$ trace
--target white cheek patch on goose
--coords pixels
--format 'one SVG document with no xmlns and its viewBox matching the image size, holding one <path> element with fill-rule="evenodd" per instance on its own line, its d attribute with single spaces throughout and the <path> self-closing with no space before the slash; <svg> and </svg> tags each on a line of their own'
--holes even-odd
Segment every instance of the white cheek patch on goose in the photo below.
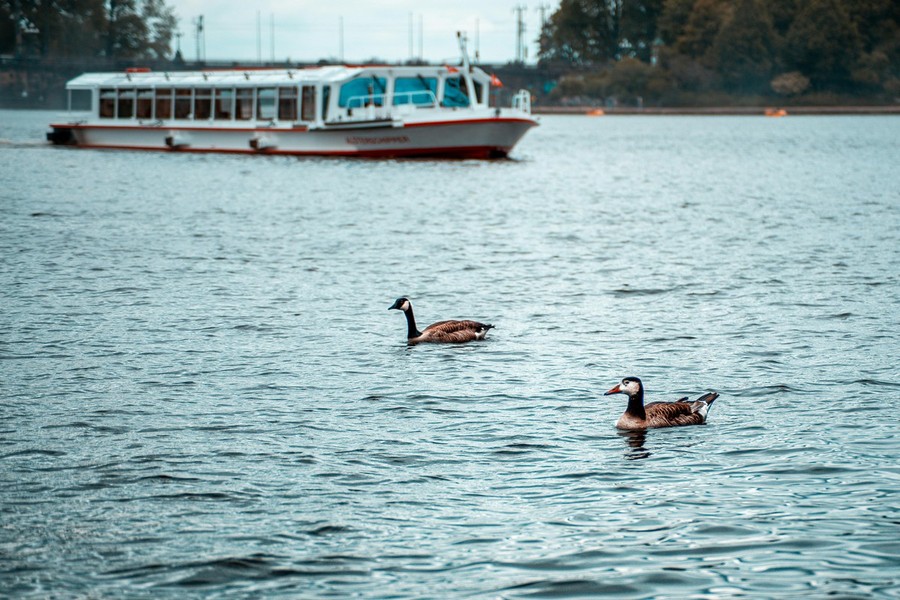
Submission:
<svg viewBox="0 0 900 600">
<path fill-rule="evenodd" d="M 409 301 L 404 301 L 400 307 L 401 311 L 405 311 L 409 310 L 410 306 L 410 305 Z"/>
</svg>

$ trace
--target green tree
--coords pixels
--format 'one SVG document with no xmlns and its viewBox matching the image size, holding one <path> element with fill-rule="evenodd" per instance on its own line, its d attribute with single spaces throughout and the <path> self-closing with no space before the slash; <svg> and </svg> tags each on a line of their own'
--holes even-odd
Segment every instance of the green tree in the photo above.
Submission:
<svg viewBox="0 0 900 600">
<path fill-rule="evenodd" d="M 663 0 L 627 0 L 622 4 L 620 25 L 619 29 L 623 50 L 627 50 L 626 54 L 634 57 L 645 62 L 650 62 L 653 56 L 654 46 L 658 37 L 657 26 L 663 7 Z"/>
<path fill-rule="evenodd" d="M 785 38 L 798 10 L 798 4 L 804 0 L 763 0 L 771 19 L 774 32 L 774 71 L 779 72 L 784 72 L 785 68 L 785 62 L 782 58 L 786 55 L 785 48 Z"/>
<path fill-rule="evenodd" d="M 838 0 L 806 0 L 790 27 L 785 40 L 785 60 L 788 70 L 798 70 L 809 78 L 813 87 L 819 89 L 848 89 L 852 87 L 851 75 L 860 58 L 862 47 L 860 35 L 843 6 Z"/>
<path fill-rule="evenodd" d="M 18 44 L 21 43 L 21 36 L 19 32 L 22 21 L 22 13 L 14 8 L 15 0 L 2 0 L 0 3 L 0 53 L 13 55 L 19 51 Z"/>
<path fill-rule="evenodd" d="M 172 9 L 166 6 L 164 0 L 145 0 L 142 9 L 142 19 L 147 26 L 148 34 L 146 46 L 146 53 L 153 58 L 163 59 L 171 56 L 172 43 L 177 27 L 177 20 Z"/>
<path fill-rule="evenodd" d="M 108 27 L 106 47 L 106 56 L 113 58 L 136 58 L 141 56 L 141 50 L 146 47 L 148 28 L 139 15 L 136 0 L 109 0 L 108 7 Z"/>
<path fill-rule="evenodd" d="M 900 0 L 563 0 L 541 33 L 541 59 L 594 70 L 579 80 L 588 94 L 690 99 L 713 98 L 719 92 L 748 94 L 775 93 L 800 96 L 810 90 L 859 91 L 900 93 Z M 652 78 L 628 57 L 648 63 L 655 54 L 659 58 L 655 68 L 664 76 Z M 638 93 L 641 79 L 654 82 Z M 667 94 L 659 91 L 666 85 L 672 86 Z M 628 77 L 635 78 L 635 85 L 629 88 Z"/>
<path fill-rule="evenodd" d="M 562 0 L 559 9 L 552 14 L 541 35 L 540 60 L 552 62 L 561 62 L 572 65 L 583 66 L 600 63 L 614 59 L 618 55 L 619 3 L 600 0 Z"/>
<path fill-rule="evenodd" d="M 843 4 L 849 17 L 859 32 L 864 52 L 871 52 L 885 46 L 900 43 L 900 32 L 898 28 L 900 24 L 900 3 L 896 0 L 844 0 Z"/>
<path fill-rule="evenodd" d="M 606 97 L 613 96 L 626 103 L 655 102 L 671 85 L 667 74 L 660 69 L 632 57 L 625 57 L 597 76 L 587 79 L 587 92 L 592 95 L 600 97 Z"/>
<path fill-rule="evenodd" d="M 101 41 L 105 18 L 102 0 L 2 0 L 0 4 L 0 21 L 5 26 L 0 29 L 0 52 L 56 57 L 67 57 L 83 55 L 94 56 L 102 45 Z"/>
<path fill-rule="evenodd" d="M 695 0 L 665 0 L 657 26 L 660 38 L 667 45 L 671 47 L 675 45 L 679 37 L 683 34 L 691 15 L 694 6 Z"/>
<path fill-rule="evenodd" d="M 852 76 L 854 82 L 873 90 L 883 89 L 896 96 L 896 90 L 900 83 L 900 2 L 893 0 L 858 0 L 854 2 L 847 2 L 846 7 L 852 21 L 860 34 L 863 52 Z"/>
<path fill-rule="evenodd" d="M 778 36 L 784 36 L 787 32 L 796 15 L 798 8 L 798 4 L 803 0 L 764 0 L 765 5 L 768 12 L 771 17 L 773 26 Z"/>
<path fill-rule="evenodd" d="M 56 0 L 57 10 L 45 12 L 51 12 L 58 17 L 56 21 L 57 31 L 48 31 L 48 36 L 51 40 L 46 54 L 68 57 L 91 56 L 96 56 L 102 51 L 103 43 L 103 34 L 105 23 L 105 13 L 102 0 Z"/>
<path fill-rule="evenodd" d="M 163 0 L 47 0 L 0 0 L 0 52 L 42 56 L 48 58 L 96 57 L 103 55 L 120 58 L 162 58 L 169 55 L 173 36 L 177 21 L 172 10 L 166 6 Z"/>
<path fill-rule="evenodd" d="M 767 91 L 773 72 L 775 61 L 775 33 L 768 10 L 761 0 L 737 0 L 733 13 L 720 28 L 710 50 L 712 61 L 726 86 L 733 91 L 744 93 L 758 93 Z"/>
<path fill-rule="evenodd" d="M 703 59 L 712 46 L 724 21 L 729 17 L 729 6 L 725 0 L 696 0 L 690 15 L 681 33 L 676 40 L 675 49 L 680 53 L 696 59 Z"/>
</svg>

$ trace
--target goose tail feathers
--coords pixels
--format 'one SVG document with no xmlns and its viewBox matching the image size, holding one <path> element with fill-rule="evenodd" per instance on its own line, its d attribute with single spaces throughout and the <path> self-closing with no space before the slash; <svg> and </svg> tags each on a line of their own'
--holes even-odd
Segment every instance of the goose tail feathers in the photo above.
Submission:
<svg viewBox="0 0 900 600">
<path fill-rule="evenodd" d="M 705 394 L 697 399 L 696 402 L 701 402 L 710 405 L 719 397 L 719 394 L 715 392 L 711 392 L 706 394 Z"/>
</svg>

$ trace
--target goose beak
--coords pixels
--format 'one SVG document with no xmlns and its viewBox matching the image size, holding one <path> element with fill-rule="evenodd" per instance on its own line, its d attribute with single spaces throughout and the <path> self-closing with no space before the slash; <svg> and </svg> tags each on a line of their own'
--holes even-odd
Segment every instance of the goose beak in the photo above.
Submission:
<svg viewBox="0 0 900 600">
<path fill-rule="evenodd" d="M 401 305 L 401 303 L 399 300 L 394 302 L 394 304 L 388 308 L 388 310 L 399 309 Z"/>
<path fill-rule="evenodd" d="M 611 394 L 621 393 L 621 387 L 620 385 L 616 385 L 615 387 L 604 393 L 604 395 L 613 395 Z"/>
</svg>

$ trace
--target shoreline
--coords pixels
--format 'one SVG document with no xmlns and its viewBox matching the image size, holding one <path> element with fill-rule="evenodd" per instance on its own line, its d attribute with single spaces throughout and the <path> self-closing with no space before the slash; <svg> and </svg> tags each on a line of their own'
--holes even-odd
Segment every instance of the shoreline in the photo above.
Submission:
<svg viewBox="0 0 900 600">
<path fill-rule="evenodd" d="M 585 115 L 589 116 L 644 115 L 662 116 L 667 115 L 724 116 L 765 116 L 812 115 L 900 115 L 900 105 L 868 106 L 806 106 L 772 105 L 774 106 L 734 107 L 651 107 L 640 108 L 633 107 L 551 106 L 532 106 L 532 113 L 540 115 Z"/>
<path fill-rule="evenodd" d="M 780 117 L 784 116 L 843 115 L 900 115 L 900 104 L 877 106 L 800 106 L 780 105 L 744 107 L 612 107 L 578 106 L 552 106 L 532 105 L 532 113 L 536 115 L 608 116 L 761 116 Z M 0 110 L 30 110 L 59 112 L 66 110 L 36 106 L 11 106 L 0 103 Z"/>
</svg>

